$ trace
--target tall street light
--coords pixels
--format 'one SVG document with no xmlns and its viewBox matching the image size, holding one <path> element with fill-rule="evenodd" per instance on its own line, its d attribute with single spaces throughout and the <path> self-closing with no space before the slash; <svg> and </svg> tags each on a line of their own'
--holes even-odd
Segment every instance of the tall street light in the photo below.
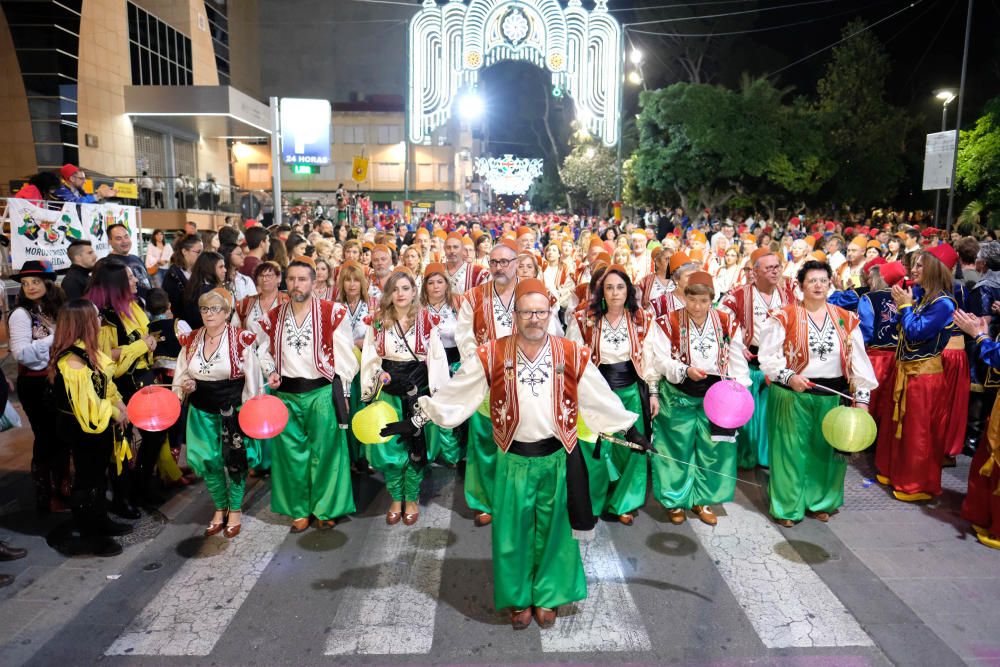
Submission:
<svg viewBox="0 0 1000 667">
<path fill-rule="evenodd" d="M 947 110 L 948 106 L 956 97 L 953 91 L 945 89 L 937 92 L 935 97 L 942 102 L 942 109 L 941 132 L 947 132 Z M 936 192 L 934 220 L 935 225 L 939 224 L 940 218 L 940 209 L 941 191 L 939 188 Z"/>
<path fill-rule="evenodd" d="M 947 229 L 950 236 L 953 219 L 955 184 L 957 172 L 957 164 L 959 143 L 964 101 L 964 94 L 967 70 L 969 46 L 974 0 L 968 0 L 963 54 L 958 101 L 956 127 L 956 133 L 953 157 L 951 185 L 948 198 Z"/>
</svg>

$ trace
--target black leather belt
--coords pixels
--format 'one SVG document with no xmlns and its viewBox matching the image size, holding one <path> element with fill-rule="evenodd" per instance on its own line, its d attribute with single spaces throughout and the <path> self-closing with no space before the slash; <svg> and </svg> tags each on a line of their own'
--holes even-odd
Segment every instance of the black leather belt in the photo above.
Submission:
<svg viewBox="0 0 1000 667">
<path fill-rule="evenodd" d="M 808 378 L 810 382 L 845 394 L 849 394 L 849 385 L 847 381 L 844 377 L 839 377 L 835 378 Z M 827 396 L 832 394 L 818 387 L 807 389 L 805 393 Z"/>
</svg>

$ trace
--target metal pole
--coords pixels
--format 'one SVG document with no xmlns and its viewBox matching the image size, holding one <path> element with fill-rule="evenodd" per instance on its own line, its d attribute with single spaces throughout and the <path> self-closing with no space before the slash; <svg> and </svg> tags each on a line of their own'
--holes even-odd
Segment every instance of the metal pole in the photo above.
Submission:
<svg viewBox="0 0 1000 667">
<path fill-rule="evenodd" d="M 271 125 L 272 123 L 271 138 L 272 184 L 272 192 L 274 216 L 272 221 L 276 225 L 280 225 L 282 221 L 281 186 L 281 163 L 280 130 L 279 97 L 270 97 Z"/>
<path fill-rule="evenodd" d="M 407 20 L 405 30 L 405 56 L 404 86 L 406 93 L 406 97 L 404 103 L 404 210 L 405 208 L 405 201 L 409 199 L 409 173 L 410 151 L 410 107 L 412 94 L 410 76 L 410 52 L 411 48 L 410 25 L 410 20 Z"/>
<path fill-rule="evenodd" d="M 625 41 L 623 38 L 620 51 L 619 76 L 618 122 L 618 139 L 616 165 L 616 201 L 622 202 L 623 192 L 623 163 L 622 159 L 623 145 L 623 115 L 624 111 L 623 106 L 623 100 L 625 91 L 624 64 L 626 55 L 625 46 Z"/>
<path fill-rule="evenodd" d="M 969 47 L 973 7 L 973 0 L 968 0 L 967 17 L 960 84 L 958 96 L 958 102 L 953 163 L 948 199 L 947 230 L 949 238 L 953 221 L 955 181 L 957 172 L 957 164 L 960 130 L 962 122 L 962 117 Z"/>
<path fill-rule="evenodd" d="M 941 189 L 937 189 L 936 192 L 935 211 L 934 218 L 934 225 L 939 224 L 940 218 L 940 209 Z M 948 102 L 944 102 L 942 112 L 941 132 L 945 132 L 947 129 L 946 124 L 947 106 Z"/>
</svg>

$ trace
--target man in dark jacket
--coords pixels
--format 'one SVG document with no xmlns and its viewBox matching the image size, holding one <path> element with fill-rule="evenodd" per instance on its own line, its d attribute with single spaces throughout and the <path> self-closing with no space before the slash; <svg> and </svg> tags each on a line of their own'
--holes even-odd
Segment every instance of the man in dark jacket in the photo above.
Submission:
<svg viewBox="0 0 1000 667">
<path fill-rule="evenodd" d="M 71 242 L 68 251 L 68 256 L 72 264 L 65 274 L 61 283 L 62 288 L 69 300 L 83 297 L 89 282 L 91 270 L 98 259 L 90 241 L 84 240 L 76 240 Z"/>
</svg>

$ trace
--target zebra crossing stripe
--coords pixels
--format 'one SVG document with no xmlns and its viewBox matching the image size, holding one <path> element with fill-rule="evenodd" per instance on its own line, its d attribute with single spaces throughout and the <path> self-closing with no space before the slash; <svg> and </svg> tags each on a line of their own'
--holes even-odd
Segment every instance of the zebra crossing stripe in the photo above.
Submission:
<svg viewBox="0 0 1000 667">
<path fill-rule="evenodd" d="M 377 567 L 374 582 L 348 589 L 338 604 L 325 647 L 325 655 L 369 654 L 373 655 L 426 654 L 431 651 L 434 636 L 435 614 L 439 599 L 442 571 L 449 534 L 455 485 L 455 471 L 434 469 L 433 482 L 438 494 L 434 502 L 421 507 L 420 522 L 411 528 L 400 524 L 391 526 L 382 521 L 374 521 L 360 556 L 360 562 Z"/>
<path fill-rule="evenodd" d="M 580 543 L 588 587 L 588 597 L 575 605 L 575 614 L 565 608 L 553 628 L 541 632 L 542 649 L 546 652 L 635 652 L 651 650 L 651 643 L 640 613 L 630 591 L 622 569 L 619 555 L 606 525 L 599 521 L 594 539 Z"/>
<path fill-rule="evenodd" d="M 717 526 L 713 528 L 695 519 L 691 526 L 753 626 L 764 645 L 769 648 L 860 646 L 873 646 L 873 642 L 846 608 L 765 515 L 745 508 L 736 502 L 725 505 L 728 516 L 720 518 Z"/>
<path fill-rule="evenodd" d="M 288 533 L 287 523 L 275 515 L 271 522 L 243 514 L 244 531 L 232 541 L 219 537 L 206 540 L 195 557 L 187 561 L 168 581 L 160 591 L 133 620 L 104 654 L 110 655 L 205 656 L 209 655 Z"/>
</svg>

